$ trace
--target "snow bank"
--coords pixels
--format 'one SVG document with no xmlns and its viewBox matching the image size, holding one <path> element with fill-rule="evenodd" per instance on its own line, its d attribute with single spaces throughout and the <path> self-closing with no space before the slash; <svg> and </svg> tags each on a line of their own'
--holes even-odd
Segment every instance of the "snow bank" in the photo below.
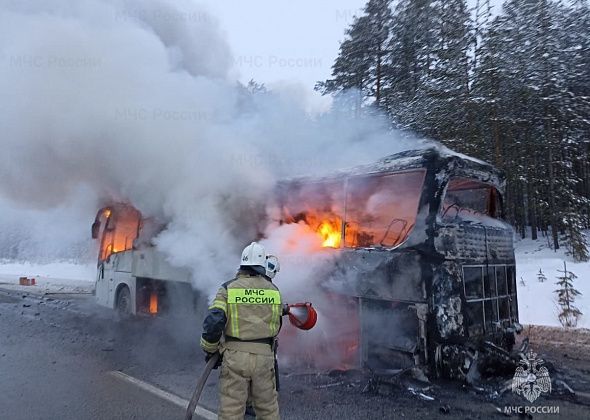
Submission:
<svg viewBox="0 0 590 420">
<path fill-rule="evenodd" d="M 57 262 L 46 264 L 24 263 L 4 262 L 0 262 L 0 276 L 5 277 L 18 277 L 23 276 L 39 278 L 42 277 L 49 279 L 53 278 L 63 280 L 74 280 L 90 282 L 94 282 L 96 274 L 96 264 L 83 264 L 68 262 Z"/>
<path fill-rule="evenodd" d="M 561 274 L 557 270 L 563 270 L 563 261 L 567 263 L 568 270 L 576 274 L 578 278 L 574 280 L 574 287 L 583 294 L 577 297 L 575 304 L 584 314 L 578 323 L 578 327 L 590 328 L 590 262 L 584 263 L 574 263 L 571 257 L 565 255 L 565 249 L 561 249 L 556 252 L 550 249 L 546 241 L 542 238 L 536 241 L 527 239 L 516 242 L 516 263 L 520 322 L 524 324 L 530 324 L 552 326 L 561 326 L 557 316 L 559 312 L 556 302 L 557 276 Z M 540 268 L 548 279 L 542 283 L 538 281 L 537 274 Z"/>
</svg>

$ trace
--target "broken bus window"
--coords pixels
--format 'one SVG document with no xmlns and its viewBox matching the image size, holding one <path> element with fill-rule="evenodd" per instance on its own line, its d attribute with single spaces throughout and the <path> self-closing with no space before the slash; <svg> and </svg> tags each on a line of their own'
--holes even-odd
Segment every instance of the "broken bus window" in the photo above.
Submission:
<svg viewBox="0 0 590 420">
<path fill-rule="evenodd" d="M 358 177 L 350 178 L 347 186 L 345 246 L 350 247 L 393 247 L 405 242 L 416 222 L 417 211 L 424 181 L 425 171 L 419 170 L 379 176 Z"/>
<path fill-rule="evenodd" d="M 449 183 L 443 204 L 442 213 L 444 218 L 451 218 L 472 215 L 484 215 L 492 217 L 499 217 L 501 212 L 499 195 L 493 186 L 477 181 L 464 178 L 452 178 Z"/>
<path fill-rule="evenodd" d="M 349 247 L 393 247 L 405 242 L 416 222 L 418 204 L 422 191 L 425 173 L 424 169 L 383 175 L 375 175 L 349 178 L 346 190 L 346 203 L 344 197 L 344 180 L 293 184 L 289 186 L 289 192 L 282 207 L 282 223 L 305 223 L 322 238 L 324 247 L 340 248 L 341 244 L 343 220 L 346 216 L 344 246 Z"/>
<path fill-rule="evenodd" d="M 295 223 L 304 222 L 322 238 L 322 247 L 339 248 L 341 244 L 344 198 L 344 181 L 330 181 L 328 182 L 315 182 L 290 185 L 286 199 L 282 207 L 282 222 L 287 223 Z"/>
<path fill-rule="evenodd" d="M 133 249 L 133 241 L 138 237 L 141 219 L 139 212 L 133 208 L 128 206 L 115 206 L 112 208 L 107 208 L 102 210 L 98 217 L 100 224 L 100 231 L 102 235 L 100 247 L 99 261 L 105 261 L 111 254 L 128 250 Z"/>
</svg>

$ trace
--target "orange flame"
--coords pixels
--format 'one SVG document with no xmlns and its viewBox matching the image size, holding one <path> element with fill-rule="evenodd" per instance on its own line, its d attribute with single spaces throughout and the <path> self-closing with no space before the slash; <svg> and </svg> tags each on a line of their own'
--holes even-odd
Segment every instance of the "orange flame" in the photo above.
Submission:
<svg viewBox="0 0 590 420">
<path fill-rule="evenodd" d="M 157 314 L 158 312 L 158 296 L 156 291 L 152 291 L 150 295 L 149 308 L 149 313 L 152 314 Z"/>
<path fill-rule="evenodd" d="M 318 226 L 317 232 L 321 237 L 323 241 L 322 243 L 322 247 L 340 248 L 341 239 L 341 234 L 340 227 L 339 223 L 332 221 L 324 221 Z"/>
</svg>

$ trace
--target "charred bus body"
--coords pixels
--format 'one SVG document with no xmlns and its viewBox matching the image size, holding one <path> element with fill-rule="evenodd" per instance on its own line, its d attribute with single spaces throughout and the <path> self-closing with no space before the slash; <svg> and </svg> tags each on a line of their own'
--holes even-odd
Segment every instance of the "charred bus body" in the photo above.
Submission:
<svg viewBox="0 0 590 420">
<path fill-rule="evenodd" d="M 304 223 L 321 235 L 325 247 L 334 248 L 335 258 L 319 276 L 328 295 L 337 294 L 342 304 L 355 314 L 358 322 L 353 333 L 342 334 L 341 346 L 355 350 L 350 355 L 363 367 L 377 370 L 418 366 L 437 376 L 464 378 L 483 368 L 486 356 L 501 358 L 507 356 L 519 330 L 512 227 L 502 220 L 502 196 L 505 184 L 502 174 L 489 164 L 443 149 L 431 148 L 392 155 L 377 163 L 319 179 L 297 179 L 280 184 L 278 206 L 281 224 Z"/>
</svg>

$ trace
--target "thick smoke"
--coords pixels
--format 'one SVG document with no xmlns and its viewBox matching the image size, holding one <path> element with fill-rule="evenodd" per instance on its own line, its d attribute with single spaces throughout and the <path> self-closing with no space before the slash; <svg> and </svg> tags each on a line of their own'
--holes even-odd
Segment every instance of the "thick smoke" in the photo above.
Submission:
<svg viewBox="0 0 590 420">
<path fill-rule="evenodd" d="M 379 118 L 354 119 L 346 112 L 336 109 L 324 115 L 309 116 L 300 95 L 292 95 L 292 87 L 253 95 L 238 85 L 233 59 L 219 22 L 203 8 L 187 0 L 129 1 L 90 0 L 0 1 L 0 143 L 0 165 L 1 229 L 22 224 L 26 237 L 39 239 L 18 256 L 32 259 L 37 251 L 41 256 L 62 258 L 73 245 L 89 239 L 89 231 L 81 232 L 81 219 L 91 223 L 98 205 L 115 200 L 130 202 L 146 215 L 169 221 L 168 227 L 155 241 L 174 263 L 192 268 L 196 285 L 209 291 L 234 272 L 240 252 L 264 222 L 264 203 L 270 200 L 276 179 L 325 171 L 365 162 L 407 147 L 407 142 L 387 131 Z M 28 223 L 39 214 L 45 214 L 47 223 Z M 51 224 L 55 235 L 42 232 Z"/>
</svg>

